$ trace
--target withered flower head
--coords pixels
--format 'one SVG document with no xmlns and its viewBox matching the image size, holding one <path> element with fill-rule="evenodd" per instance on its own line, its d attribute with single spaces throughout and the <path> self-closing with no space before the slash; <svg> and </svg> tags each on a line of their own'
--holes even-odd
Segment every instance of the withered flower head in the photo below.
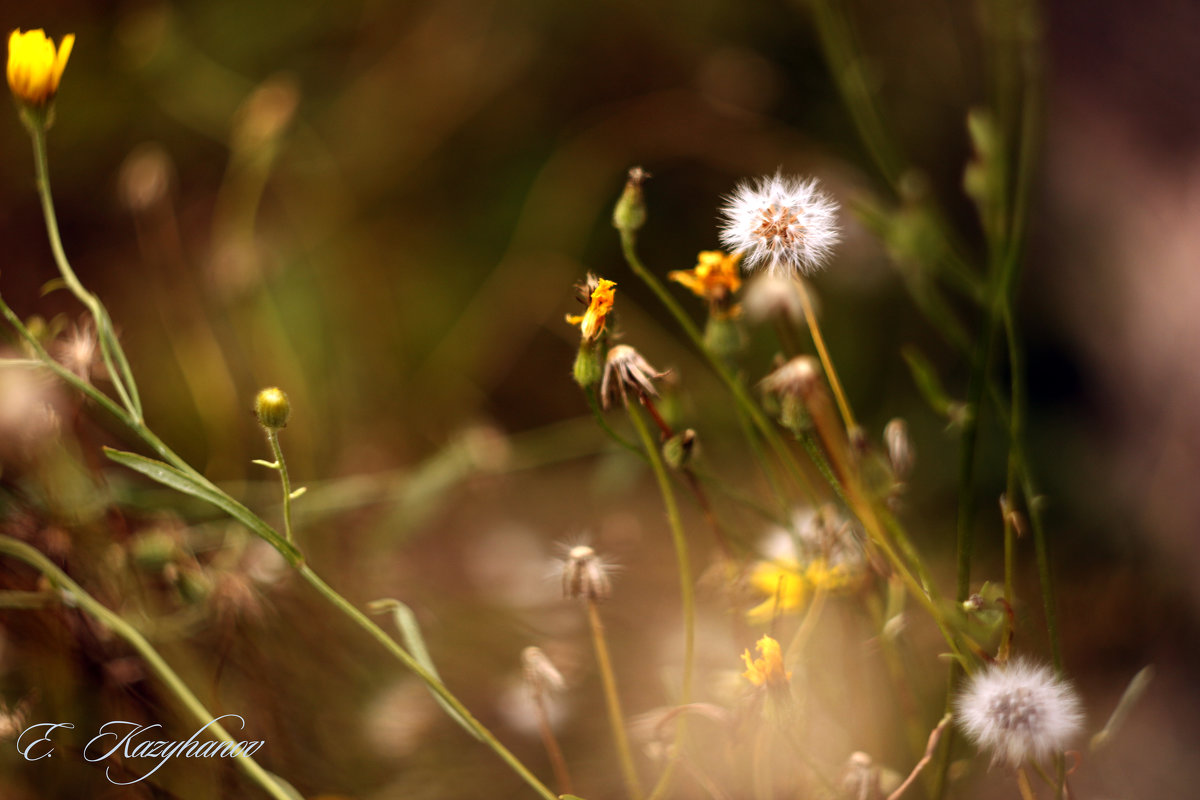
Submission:
<svg viewBox="0 0 1200 800">
<path fill-rule="evenodd" d="M 586 298 L 581 296 L 581 300 L 587 304 L 587 309 L 583 315 L 567 315 L 566 319 L 568 323 L 580 326 L 583 342 L 593 342 L 604 332 L 607 318 L 611 312 L 615 301 L 615 282 L 589 274 L 585 283 L 580 287 Z"/>
<path fill-rule="evenodd" d="M 590 546 L 581 544 L 569 547 L 561 563 L 562 571 L 562 583 L 564 596 L 572 598 L 581 598 L 591 601 L 603 601 L 611 595 L 611 582 L 609 576 L 612 567 L 600 558 Z"/>
<path fill-rule="evenodd" d="M 652 381 L 660 379 L 670 372 L 658 372 L 631 346 L 622 344 L 612 347 L 607 356 L 600 388 L 601 401 L 604 408 L 608 409 L 619 398 L 624 405 L 628 405 L 628 390 L 653 397 L 659 396 Z"/>
</svg>

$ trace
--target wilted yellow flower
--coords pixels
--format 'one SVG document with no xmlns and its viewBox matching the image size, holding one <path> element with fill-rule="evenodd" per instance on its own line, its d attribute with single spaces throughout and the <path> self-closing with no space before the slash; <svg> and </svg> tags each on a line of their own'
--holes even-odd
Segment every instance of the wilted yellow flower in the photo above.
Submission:
<svg viewBox="0 0 1200 800">
<path fill-rule="evenodd" d="M 791 678 L 791 672 L 784 669 L 780 644 L 772 637 L 764 635 L 756 644 L 756 649 L 762 658 L 752 659 L 749 649 L 745 650 L 742 657 L 747 669 L 742 675 L 756 687 L 766 686 L 770 688 L 786 687 Z"/>
<path fill-rule="evenodd" d="M 566 320 L 571 324 L 580 324 L 583 340 L 588 342 L 596 340 L 604 330 L 608 314 L 612 311 L 615 298 L 615 282 L 604 279 L 595 279 L 595 285 L 591 292 L 587 311 L 582 315 L 567 315 Z M 593 279 L 589 277 L 589 285 Z"/>
<path fill-rule="evenodd" d="M 739 290 L 742 284 L 738 269 L 742 254 L 738 253 L 727 256 L 721 251 L 704 251 L 699 253 L 697 265 L 691 270 L 681 270 L 673 271 L 668 274 L 669 279 L 681 284 L 698 296 L 706 298 L 710 302 L 713 312 L 729 316 L 735 314 L 737 309 L 731 303 L 732 295 Z"/>
<path fill-rule="evenodd" d="M 7 69 L 7 79 L 12 92 L 21 101 L 32 106 L 40 107 L 46 105 L 55 95 L 75 40 L 74 33 L 64 36 L 59 47 L 40 29 L 24 32 L 17 29 L 10 33 Z"/>
</svg>

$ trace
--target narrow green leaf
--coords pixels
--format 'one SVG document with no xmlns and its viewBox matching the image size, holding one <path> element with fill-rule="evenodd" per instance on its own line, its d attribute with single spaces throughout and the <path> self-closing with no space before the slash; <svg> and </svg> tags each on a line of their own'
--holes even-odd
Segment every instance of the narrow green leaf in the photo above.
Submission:
<svg viewBox="0 0 1200 800">
<path fill-rule="evenodd" d="M 388 597 L 368 603 L 369 610 L 376 613 L 391 611 L 394 622 L 400 632 L 404 647 L 423 668 L 440 681 L 440 676 L 428 651 L 415 616 L 411 609 L 400 601 Z M 459 713 L 439 696 L 431 692 L 433 697 L 450 717 L 477 739 L 483 740 Z"/>
<path fill-rule="evenodd" d="M 168 464 L 136 454 L 105 447 L 104 452 L 108 458 L 170 488 L 205 501 L 221 509 L 272 545 L 294 566 L 303 561 L 300 552 L 269 525 L 246 507 L 208 482 L 191 476 Z"/>
</svg>

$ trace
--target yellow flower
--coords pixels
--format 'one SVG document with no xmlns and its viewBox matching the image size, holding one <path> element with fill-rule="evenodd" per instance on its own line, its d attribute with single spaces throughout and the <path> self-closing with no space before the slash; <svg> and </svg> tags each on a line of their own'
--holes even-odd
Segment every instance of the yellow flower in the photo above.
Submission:
<svg viewBox="0 0 1200 800">
<path fill-rule="evenodd" d="M 727 311 L 732 295 L 740 289 L 742 282 L 739 275 L 738 266 L 741 259 L 741 253 L 727 256 L 722 251 L 704 251 L 699 253 L 697 266 L 691 270 L 682 270 L 670 272 L 668 278 L 686 287 L 698 296 L 708 299 L 715 310 Z"/>
<path fill-rule="evenodd" d="M 18 28 L 10 33 L 7 77 L 10 88 L 17 99 L 32 106 L 40 107 L 46 105 L 55 95 L 75 40 L 74 33 L 63 37 L 60 47 L 56 49 L 54 42 L 40 29 L 23 33 Z"/>
<path fill-rule="evenodd" d="M 805 579 L 803 570 L 798 563 L 789 560 L 780 562 L 768 561 L 758 563 L 751 572 L 749 579 L 752 586 L 760 593 L 766 595 L 766 599 L 748 612 L 749 621 L 755 624 L 763 624 L 769 622 L 779 613 L 794 613 L 804 608 L 807 604 L 810 593 L 810 587 Z"/>
<path fill-rule="evenodd" d="M 614 304 L 616 282 L 604 279 L 598 279 L 591 293 L 588 307 L 584 315 L 567 315 L 566 320 L 571 324 L 576 324 L 581 326 L 582 337 L 585 342 L 595 341 L 605 329 L 606 319 Z"/>
<path fill-rule="evenodd" d="M 780 644 L 772 637 L 764 635 L 756 644 L 756 649 L 762 658 L 752 659 L 749 649 L 745 650 L 742 657 L 747 669 L 742 675 L 756 687 L 766 686 L 770 688 L 786 687 L 791 678 L 791 672 L 784 669 Z"/>
<path fill-rule="evenodd" d="M 766 595 L 766 599 L 748 612 L 748 620 L 755 624 L 765 624 L 780 614 L 799 612 L 806 607 L 812 594 L 817 591 L 832 594 L 851 591 L 859 585 L 862 574 L 842 564 L 831 565 L 826 559 L 818 558 L 805 565 L 789 560 L 760 562 L 753 568 L 749 579 L 752 586 L 760 593 Z"/>
</svg>

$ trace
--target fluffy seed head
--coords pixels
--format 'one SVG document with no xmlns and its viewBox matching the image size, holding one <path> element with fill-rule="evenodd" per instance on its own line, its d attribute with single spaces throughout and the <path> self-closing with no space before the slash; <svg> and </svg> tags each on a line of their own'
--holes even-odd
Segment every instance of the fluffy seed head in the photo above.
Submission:
<svg viewBox="0 0 1200 800">
<path fill-rule="evenodd" d="M 562 561 L 562 583 L 564 596 L 572 598 L 581 598 L 591 601 L 603 601 L 611 595 L 610 565 L 601 559 L 590 546 L 580 544 L 570 547 Z"/>
<path fill-rule="evenodd" d="M 740 184 L 722 206 L 721 242 L 727 250 L 744 254 L 743 265 L 747 271 L 762 267 L 772 273 L 785 275 L 810 274 L 820 269 L 827 260 L 839 238 L 837 223 L 838 204 L 819 190 L 816 180 L 787 177 L 779 174 Z"/>
<path fill-rule="evenodd" d="M 1081 726 L 1082 716 L 1079 699 L 1071 685 L 1055 677 L 1051 669 L 1021 661 L 1006 664 L 997 664 L 973 676 L 957 699 L 955 715 L 961 729 L 978 745 L 993 752 L 993 763 L 1004 761 L 1013 766 L 1043 759 L 1063 749 Z"/>
</svg>

